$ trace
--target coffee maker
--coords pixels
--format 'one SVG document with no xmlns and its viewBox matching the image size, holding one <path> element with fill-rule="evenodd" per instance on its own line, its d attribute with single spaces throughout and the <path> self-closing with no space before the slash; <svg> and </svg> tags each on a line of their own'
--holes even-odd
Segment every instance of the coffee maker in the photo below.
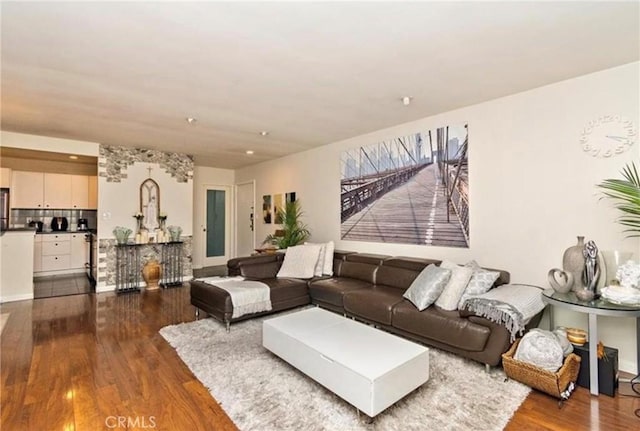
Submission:
<svg viewBox="0 0 640 431">
<path fill-rule="evenodd" d="M 88 222 L 86 218 L 79 218 L 77 224 L 77 230 L 80 231 L 84 231 L 88 230 Z"/>
</svg>

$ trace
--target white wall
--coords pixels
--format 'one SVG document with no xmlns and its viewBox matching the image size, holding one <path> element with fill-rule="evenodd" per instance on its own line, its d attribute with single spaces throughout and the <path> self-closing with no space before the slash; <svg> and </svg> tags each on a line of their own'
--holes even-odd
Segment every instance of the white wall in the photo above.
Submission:
<svg viewBox="0 0 640 431">
<path fill-rule="evenodd" d="M 113 229 L 117 226 L 129 227 L 136 234 L 136 219 L 132 216 L 140 210 L 140 186 L 149 176 L 158 184 L 160 191 L 160 212 L 166 213 L 168 217 L 166 222 L 167 226 L 176 225 L 182 227 L 182 236 L 192 235 L 193 227 L 192 206 L 193 208 L 192 181 L 180 183 L 157 164 L 153 163 L 136 162 L 126 168 L 126 178 L 122 178 L 121 182 L 108 182 L 105 177 L 99 176 L 98 217 L 98 238 L 113 238 Z M 146 168 L 152 167 L 151 176 Z"/>
<path fill-rule="evenodd" d="M 563 250 L 576 243 L 576 235 L 583 235 L 595 241 L 601 250 L 612 249 L 634 251 L 636 261 L 640 256 L 640 240 L 625 239 L 620 226 L 614 222 L 617 214 L 609 201 L 600 200 L 595 185 L 606 178 L 618 177 L 625 163 L 639 159 L 640 143 L 636 142 L 626 153 L 610 158 L 594 158 L 583 152 L 579 139 L 585 124 L 603 115 L 623 115 L 633 120 L 636 127 L 640 126 L 639 98 L 640 62 L 627 65 L 577 78 L 353 138 L 280 159 L 241 169 L 236 172 L 236 183 L 256 178 L 256 196 L 294 190 L 306 214 L 305 221 L 310 227 L 315 241 L 335 240 L 339 249 L 399 255 L 450 259 L 462 263 L 474 258 L 482 265 L 506 269 L 512 273 L 512 281 L 547 286 L 546 277 L 549 268 L 561 267 Z M 470 213 L 470 248 L 465 249 L 344 241 L 340 241 L 340 154 L 344 150 L 442 126 L 469 123 Z M 635 320 L 600 318 L 600 338 L 606 345 L 620 348 L 620 368 L 632 372 L 636 369 Z M 586 328 L 586 317 L 577 313 L 557 311 L 556 324 Z M 256 222 L 258 240 L 264 238 L 275 227 Z"/>
<path fill-rule="evenodd" d="M 193 188 L 193 227 L 194 227 L 192 256 L 193 260 L 193 268 L 203 268 L 204 246 L 203 228 L 205 227 L 205 197 L 204 186 L 230 186 L 233 192 L 233 186 L 235 178 L 235 173 L 233 170 L 196 166 L 194 167 Z M 235 228 L 234 218 L 232 216 L 228 228 L 233 233 Z M 231 250 L 233 250 L 233 244 L 231 244 Z"/>
</svg>

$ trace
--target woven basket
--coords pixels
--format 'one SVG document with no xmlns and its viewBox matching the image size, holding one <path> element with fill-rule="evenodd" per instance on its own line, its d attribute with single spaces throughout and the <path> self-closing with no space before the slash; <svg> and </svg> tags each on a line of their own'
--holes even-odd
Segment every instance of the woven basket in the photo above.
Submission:
<svg viewBox="0 0 640 431">
<path fill-rule="evenodd" d="M 555 373 L 542 369 L 532 364 L 520 361 L 513 358 L 520 340 L 519 338 L 506 353 L 502 354 L 503 366 L 505 372 L 508 377 L 562 400 L 568 398 L 567 389 L 572 382 L 576 382 L 580 367 L 581 358 L 577 355 L 572 353 L 567 356 L 561 368 Z"/>
</svg>

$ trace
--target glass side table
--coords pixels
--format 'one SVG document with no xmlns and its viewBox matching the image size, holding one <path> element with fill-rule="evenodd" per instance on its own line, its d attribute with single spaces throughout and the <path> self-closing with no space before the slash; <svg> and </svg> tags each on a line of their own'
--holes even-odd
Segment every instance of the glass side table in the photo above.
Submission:
<svg viewBox="0 0 640 431">
<path fill-rule="evenodd" d="M 559 307 L 582 313 L 588 313 L 589 364 L 590 370 L 590 393 L 597 396 L 599 394 L 598 381 L 598 369 L 597 346 L 598 342 L 597 321 L 598 314 L 602 316 L 636 318 L 636 334 L 637 350 L 636 355 L 637 371 L 640 375 L 640 307 L 619 305 L 611 303 L 601 298 L 590 301 L 580 301 L 573 292 L 565 293 L 558 293 L 552 289 L 548 289 L 543 292 L 542 298 L 544 302 L 553 306 L 549 308 L 550 329 L 554 329 L 553 307 Z"/>
</svg>

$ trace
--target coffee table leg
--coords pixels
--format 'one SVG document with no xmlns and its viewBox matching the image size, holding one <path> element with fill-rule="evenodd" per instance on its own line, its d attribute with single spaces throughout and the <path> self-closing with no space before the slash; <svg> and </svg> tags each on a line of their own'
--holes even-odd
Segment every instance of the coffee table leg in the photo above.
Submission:
<svg viewBox="0 0 640 431">
<path fill-rule="evenodd" d="M 597 396 L 599 393 L 598 368 L 597 347 L 598 342 L 597 325 L 597 314 L 588 313 L 589 331 L 589 355 L 590 377 L 590 393 Z"/>
</svg>

